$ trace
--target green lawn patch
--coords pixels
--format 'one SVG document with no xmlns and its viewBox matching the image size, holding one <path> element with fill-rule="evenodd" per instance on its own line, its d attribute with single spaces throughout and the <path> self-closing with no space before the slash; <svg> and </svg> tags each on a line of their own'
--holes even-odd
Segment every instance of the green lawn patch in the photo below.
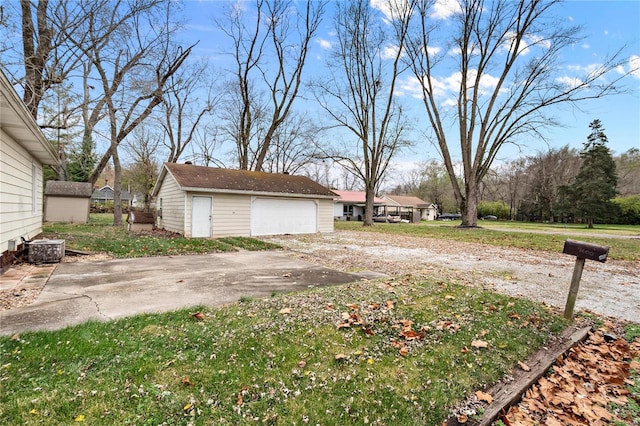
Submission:
<svg viewBox="0 0 640 426">
<path fill-rule="evenodd" d="M 370 227 L 363 227 L 361 222 L 335 221 L 335 230 L 348 230 L 400 234 L 404 234 L 418 237 L 433 238 L 509 247 L 547 251 L 561 254 L 566 239 L 573 239 L 610 247 L 609 254 L 609 259 L 640 261 L 640 238 L 605 238 L 579 235 L 571 236 L 572 231 L 582 233 L 587 228 L 573 228 L 565 230 L 563 234 L 551 233 L 526 232 L 528 228 L 523 228 L 516 232 L 503 231 L 489 228 L 458 228 L 460 221 L 444 222 L 423 222 L 419 224 L 396 224 L 376 223 Z M 610 232 L 614 234 L 619 234 L 623 228 L 628 230 L 626 235 L 636 235 L 640 233 L 640 227 L 624 226 L 618 226 Z M 599 229 L 594 232 L 599 234 L 608 233 L 604 229 Z M 503 224 L 492 222 L 486 226 L 500 226 Z M 542 224 L 538 224 L 530 231 L 541 229 Z M 553 227 L 556 231 L 561 228 Z M 510 225 L 515 230 L 515 225 Z"/>
<path fill-rule="evenodd" d="M 567 325 L 562 318 L 541 305 L 452 283 L 407 279 L 365 282 L 243 302 L 219 308 L 202 307 L 163 314 L 143 315 L 106 323 L 93 322 L 54 332 L 25 333 L 19 336 L 0 338 L 0 415 L 7 424 L 67 424 L 84 421 L 88 424 L 372 424 L 441 424 L 456 402 L 502 377 L 517 363 Z M 194 314 L 198 310 L 204 315 L 200 321 Z"/>
<path fill-rule="evenodd" d="M 237 248 L 248 250 L 270 250 L 280 246 L 251 238 L 226 238 L 220 239 L 186 238 L 181 236 L 159 233 L 147 233 L 135 234 L 129 233 L 124 226 L 116 227 L 112 225 L 113 215 L 105 214 L 91 214 L 89 223 L 83 224 L 70 224 L 48 223 L 43 226 L 43 238 L 64 239 L 67 248 L 90 253 L 106 253 L 116 258 L 126 258 L 150 256 L 197 254 L 233 251 Z"/>
</svg>

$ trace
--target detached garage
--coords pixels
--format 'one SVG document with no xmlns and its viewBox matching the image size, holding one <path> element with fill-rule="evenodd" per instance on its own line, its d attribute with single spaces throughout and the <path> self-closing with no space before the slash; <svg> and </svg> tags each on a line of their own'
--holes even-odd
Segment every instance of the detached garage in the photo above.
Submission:
<svg viewBox="0 0 640 426">
<path fill-rule="evenodd" d="M 205 167 L 188 164 L 165 163 L 153 192 L 156 202 L 158 227 L 190 237 L 258 236 L 288 234 L 300 234 L 322 232 L 333 232 L 333 200 L 336 196 L 333 192 L 306 177 L 289 175 Z"/>
</svg>

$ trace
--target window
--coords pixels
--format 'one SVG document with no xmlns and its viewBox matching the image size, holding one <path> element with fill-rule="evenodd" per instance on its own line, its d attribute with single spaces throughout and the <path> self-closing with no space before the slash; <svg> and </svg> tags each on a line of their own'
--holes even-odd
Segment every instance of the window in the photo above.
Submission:
<svg viewBox="0 0 640 426">
<path fill-rule="evenodd" d="M 345 204 L 344 206 L 343 204 L 343 215 L 353 215 L 353 205 L 349 205 Z"/>
</svg>

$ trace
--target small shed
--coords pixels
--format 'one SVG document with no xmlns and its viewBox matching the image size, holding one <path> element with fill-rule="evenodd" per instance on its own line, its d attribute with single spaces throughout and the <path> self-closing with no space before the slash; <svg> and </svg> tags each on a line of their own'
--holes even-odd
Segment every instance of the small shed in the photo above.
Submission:
<svg viewBox="0 0 640 426">
<path fill-rule="evenodd" d="M 90 201 L 93 190 L 91 183 L 83 182 L 51 181 L 47 181 L 45 189 L 45 214 L 44 221 L 51 222 L 84 223 L 89 221 Z"/>
<path fill-rule="evenodd" d="M 185 164 L 165 163 L 153 191 L 157 213 L 157 226 L 166 230 L 179 233 L 187 237 L 253 236 L 333 232 L 333 201 L 337 194 L 304 176 L 207 167 Z"/>
<path fill-rule="evenodd" d="M 155 223 L 155 217 L 153 213 L 141 211 L 131 210 L 128 215 L 127 219 L 128 227 L 128 231 L 130 232 L 149 231 L 153 230 Z"/>
</svg>

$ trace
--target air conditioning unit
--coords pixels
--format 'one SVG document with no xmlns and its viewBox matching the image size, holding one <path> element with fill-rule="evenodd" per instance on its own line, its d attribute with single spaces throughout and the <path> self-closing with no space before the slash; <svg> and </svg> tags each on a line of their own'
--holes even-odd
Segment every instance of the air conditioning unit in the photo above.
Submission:
<svg viewBox="0 0 640 426">
<path fill-rule="evenodd" d="M 65 240 L 33 240 L 28 243 L 28 257 L 29 263 L 56 263 L 61 261 L 65 254 Z"/>
</svg>

